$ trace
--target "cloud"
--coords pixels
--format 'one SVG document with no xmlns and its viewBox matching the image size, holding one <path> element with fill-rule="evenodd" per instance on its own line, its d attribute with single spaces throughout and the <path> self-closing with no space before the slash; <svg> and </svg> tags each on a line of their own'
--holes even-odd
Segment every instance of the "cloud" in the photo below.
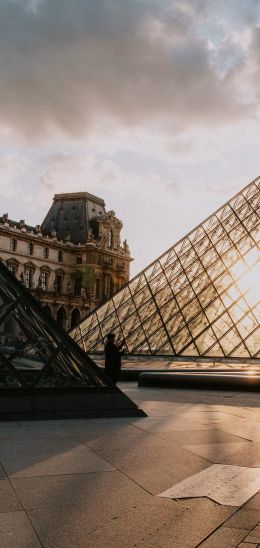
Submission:
<svg viewBox="0 0 260 548">
<path fill-rule="evenodd" d="M 206 3 L 202 0 L 128 0 L 87 0 L 2 0 L 0 4 L 0 56 L 1 78 L 0 127 L 13 129 L 31 139 L 46 138 L 58 131 L 77 137 L 96 129 L 100 131 L 108 124 L 130 127 L 147 125 L 155 121 L 167 124 L 171 131 L 178 131 L 199 122 L 203 125 L 230 122 L 252 113 L 253 104 L 244 100 L 238 76 L 246 64 L 248 51 L 226 33 L 224 45 L 211 43 L 204 29 L 210 24 L 216 28 L 218 24 L 213 2 Z M 238 33 L 251 23 L 256 3 L 252 0 L 247 2 L 248 10 L 243 10 L 239 24 Z M 221 2 L 223 18 L 227 17 L 226 26 L 230 25 L 230 13 L 226 14 Z"/>
</svg>

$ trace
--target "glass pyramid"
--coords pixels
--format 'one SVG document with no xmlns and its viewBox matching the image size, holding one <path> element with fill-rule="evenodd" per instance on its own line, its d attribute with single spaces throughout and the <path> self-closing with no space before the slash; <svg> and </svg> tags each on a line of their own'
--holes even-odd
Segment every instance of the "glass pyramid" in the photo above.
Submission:
<svg viewBox="0 0 260 548">
<path fill-rule="evenodd" d="M 260 358 L 260 251 L 259 247 L 260 233 L 260 176 L 157 259 L 133 279 L 112 298 L 85 318 L 74 330 L 71 335 L 88 352 L 103 351 L 106 334 L 113 331 L 118 339 L 125 338 L 128 352 L 132 354 L 150 354 L 192 357 L 227 358 Z"/>
<path fill-rule="evenodd" d="M 66 418 L 122 416 L 145 416 L 144 412 L 117 387 L 110 380 L 95 363 L 56 323 L 43 309 L 30 293 L 0 261 L 0 420 L 10 420 L 44 418 Z"/>
<path fill-rule="evenodd" d="M 30 294 L 15 278 L 0 261 L 0 388 L 39 387 L 71 387 L 75 386 L 94 387 L 103 387 L 110 384 L 109 380 L 105 379 L 96 364 L 85 354 L 81 351 L 70 337 L 58 327 L 54 321 L 41 307 Z"/>
</svg>

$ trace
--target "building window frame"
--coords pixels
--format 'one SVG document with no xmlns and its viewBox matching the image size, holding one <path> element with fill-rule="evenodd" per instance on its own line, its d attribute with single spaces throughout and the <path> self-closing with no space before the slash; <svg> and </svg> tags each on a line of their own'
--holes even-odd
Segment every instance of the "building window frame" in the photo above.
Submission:
<svg viewBox="0 0 260 548">
<path fill-rule="evenodd" d="M 28 287 L 26 288 L 31 289 L 33 284 L 33 276 L 34 272 L 32 268 L 28 267 L 25 267 L 24 275 L 24 279 L 25 287 Z"/>
<path fill-rule="evenodd" d="M 27 250 L 29 255 L 33 255 L 34 253 L 34 244 L 32 242 L 28 242 L 27 246 Z"/>
<path fill-rule="evenodd" d="M 17 269 L 16 265 L 12 264 L 9 264 L 8 266 L 8 270 L 14 275 L 16 275 Z"/>
<path fill-rule="evenodd" d="M 43 255 L 45 259 L 48 259 L 49 257 L 49 250 L 48 246 L 44 246 L 43 251 Z"/>
<path fill-rule="evenodd" d="M 78 254 L 76 260 L 77 264 L 82 264 L 82 255 L 80 254 Z"/>
<path fill-rule="evenodd" d="M 97 278 L 96 281 L 96 298 L 100 298 L 101 294 L 101 282 L 100 278 Z"/>
<path fill-rule="evenodd" d="M 46 270 L 42 270 L 40 274 L 39 281 L 39 288 L 44 291 L 47 291 L 48 287 L 48 272 Z"/>
<path fill-rule="evenodd" d="M 15 238 L 11 238 L 10 241 L 10 250 L 14 252 L 17 250 L 17 240 Z"/>
<path fill-rule="evenodd" d="M 114 233 L 112 229 L 109 229 L 108 234 L 108 247 L 112 249 L 114 246 Z"/>
</svg>

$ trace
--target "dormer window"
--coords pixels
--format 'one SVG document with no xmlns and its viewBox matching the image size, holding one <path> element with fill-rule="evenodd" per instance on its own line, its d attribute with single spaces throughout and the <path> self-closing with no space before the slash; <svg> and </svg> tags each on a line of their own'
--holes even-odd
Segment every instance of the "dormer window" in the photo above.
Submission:
<svg viewBox="0 0 260 548">
<path fill-rule="evenodd" d="M 108 246 L 109 248 L 113 248 L 114 242 L 114 238 L 113 231 L 111 230 L 109 230 L 108 235 Z"/>
</svg>

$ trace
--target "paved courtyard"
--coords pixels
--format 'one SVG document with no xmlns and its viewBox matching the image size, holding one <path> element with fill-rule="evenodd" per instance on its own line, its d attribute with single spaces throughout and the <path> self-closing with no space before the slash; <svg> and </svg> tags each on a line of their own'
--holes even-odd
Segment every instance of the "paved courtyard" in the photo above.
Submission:
<svg viewBox="0 0 260 548">
<path fill-rule="evenodd" d="M 109 548 L 142 548 L 231 547 L 250 548 L 260 546 L 260 491 L 236 506 L 220 503 L 201 495 L 190 498 L 166 498 L 158 496 L 184 480 L 192 481 L 193 476 L 217 464 L 233 469 L 260 468 L 260 424 L 259 395 L 250 393 L 140 388 L 134 383 L 122 383 L 121 388 L 146 411 L 148 418 L 42 421 L 0 424 L 0 548 L 81 548 L 86 547 Z M 236 483 L 235 494 L 238 499 L 245 486 Z M 219 492 L 225 491 L 225 479 L 219 480 Z"/>
</svg>

